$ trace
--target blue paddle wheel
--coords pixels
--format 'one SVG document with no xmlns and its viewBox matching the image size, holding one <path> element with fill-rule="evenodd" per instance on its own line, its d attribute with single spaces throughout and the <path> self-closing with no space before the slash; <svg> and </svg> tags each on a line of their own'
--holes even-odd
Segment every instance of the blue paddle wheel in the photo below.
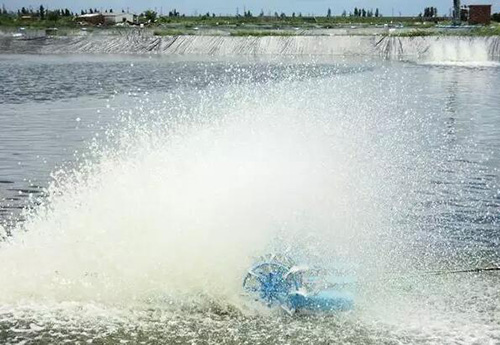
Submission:
<svg viewBox="0 0 500 345">
<path fill-rule="evenodd" d="M 248 295 L 269 307 L 279 307 L 291 314 L 298 312 L 335 312 L 351 310 L 354 304 L 352 294 L 340 290 L 341 284 L 338 277 L 334 276 L 324 269 L 311 268 L 305 265 L 297 265 L 289 258 L 283 255 L 269 255 L 259 259 L 248 271 L 243 280 L 243 288 Z"/>
</svg>

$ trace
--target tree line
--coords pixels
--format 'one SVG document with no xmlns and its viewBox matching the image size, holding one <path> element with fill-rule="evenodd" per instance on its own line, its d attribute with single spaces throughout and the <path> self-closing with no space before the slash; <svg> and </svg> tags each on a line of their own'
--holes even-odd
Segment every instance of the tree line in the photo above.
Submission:
<svg viewBox="0 0 500 345">
<path fill-rule="evenodd" d="M 257 17 L 261 18 L 268 17 L 273 17 L 277 19 L 296 18 L 302 18 L 303 16 L 301 12 L 298 13 L 294 12 L 288 15 L 284 12 L 279 13 L 277 11 L 273 14 L 269 13 L 266 17 L 264 10 L 261 10 L 259 14 L 255 15 L 249 10 L 244 10 L 242 15 L 237 7 L 235 17 L 238 18 L 253 18 Z M 349 17 L 383 17 L 378 8 L 374 11 L 371 9 L 367 10 L 363 8 L 355 8 L 353 12 L 349 12 Z M 158 13 L 152 10 L 146 10 L 142 15 L 146 17 L 148 20 L 153 21 L 159 17 Z M 175 9 L 167 13 L 169 14 L 163 17 L 186 17 L 186 14 L 181 14 Z M 204 14 L 194 15 L 202 18 L 217 17 L 217 14 L 208 12 Z M 328 19 L 333 17 L 331 8 L 328 8 L 326 16 Z M 344 10 L 341 15 L 343 17 L 347 17 L 347 11 Z"/>
<path fill-rule="evenodd" d="M 51 20 L 56 20 L 62 17 L 73 17 L 74 13 L 68 9 L 57 9 L 51 10 L 47 9 L 42 5 L 36 10 L 30 8 L 23 7 L 17 10 L 18 16 L 36 16 L 42 20 L 46 19 Z M 3 14 L 8 14 L 8 13 L 3 6 Z"/>
<path fill-rule="evenodd" d="M 41 19 L 45 19 L 52 15 L 52 16 L 65 17 L 74 17 L 80 14 L 80 15 L 98 13 L 102 13 L 97 8 L 91 8 L 82 10 L 78 13 L 72 11 L 67 8 L 55 9 L 50 10 L 42 5 L 36 9 L 31 8 L 33 7 L 23 7 L 17 10 L 17 15 L 20 16 L 32 16 L 37 17 Z M 0 14 L 5 15 L 15 15 L 16 12 L 8 11 L 3 4 L 1 9 L 0 7 Z M 106 9 L 103 13 L 113 13 L 113 9 Z M 121 13 L 126 13 L 123 9 Z"/>
<path fill-rule="evenodd" d="M 363 8 L 359 8 L 359 10 L 356 6 L 352 15 L 350 13 L 350 16 L 359 17 L 377 17 L 377 18 L 381 16 L 378 7 L 375 11 L 375 12 L 371 9 L 367 10 Z"/>
<path fill-rule="evenodd" d="M 21 16 L 25 16 L 29 15 L 38 17 L 44 19 L 49 15 L 56 15 L 60 17 L 67 17 L 87 14 L 102 13 L 96 8 L 83 9 L 78 13 L 73 12 L 66 8 L 50 10 L 41 5 L 38 9 L 23 7 L 17 10 L 17 14 Z M 340 16 L 344 17 L 351 16 L 358 17 L 382 17 L 378 8 L 374 11 L 371 9 L 357 8 L 357 7 L 348 14 L 345 9 Z M 186 15 L 181 13 L 175 9 L 173 9 L 164 16 L 173 17 L 186 17 Z M 236 17 L 242 17 L 247 18 L 254 17 L 254 14 L 249 10 L 244 11 L 243 16 L 237 9 L 236 13 Z M 142 13 L 151 19 L 158 17 L 158 13 L 152 10 L 148 10 Z M 279 18 L 286 18 L 289 16 L 284 12 L 274 12 L 274 17 Z M 0 14 L 6 15 L 15 13 L 7 11 L 4 4 L 0 10 Z M 198 15 L 201 17 L 216 17 L 216 14 L 207 12 L 206 14 Z M 326 15 L 327 19 L 333 17 L 332 9 L 328 8 Z M 302 13 L 293 12 L 290 16 L 293 18 L 297 17 L 302 18 Z M 264 10 L 261 10 L 257 17 L 266 17 Z M 113 13 L 113 9 L 106 9 L 104 13 Z M 122 9 L 122 13 L 126 12 Z M 270 12 L 268 17 L 271 17 Z"/>
<path fill-rule="evenodd" d="M 94 9 L 91 8 L 87 10 L 82 10 L 80 11 L 80 15 L 91 14 L 96 14 L 103 13 L 102 10 L 100 12 L 98 9 L 94 8 Z M 114 13 L 113 9 L 106 9 L 105 8 L 104 13 Z M 123 13 L 125 13 L 125 10 L 123 9 L 120 11 Z"/>
<path fill-rule="evenodd" d="M 374 11 L 371 9 L 367 10 L 363 8 L 357 9 L 359 8 L 355 7 L 353 12 L 349 12 L 349 16 L 360 17 L 380 17 L 382 16 L 378 8 Z M 285 18 L 287 17 L 286 13 L 282 12 L 279 15 L 278 12 L 274 12 L 274 17 L 281 18 Z M 249 10 L 244 12 L 243 17 L 253 17 L 253 13 Z M 329 18 L 333 17 L 332 9 L 328 7 L 326 17 Z M 294 11 L 291 15 L 292 18 L 298 17 L 302 17 L 302 13 L 298 12 L 298 16 Z M 343 17 L 347 17 L 347 12 L 348 11 L 344 10 L 341 15 Z M 264 17 L 265 15 L 262 9 L 258 17 Z M 242 17 L 237 9 L 236 17 Z"/>
<path fill-rule="evenodd" d="M 101 13 L 97 8 L 92 8 L 81 10 L 80 13 L 75 13 L 67 8 L 49 10 L 42 5 L 35 10 L 31 7 L 23 7 L 17 10 L 17 16 L 34 16 L 43 19 L 56 20 L 61 17 L 73 17 L 79 15 Z M 373 17 L 377 18 L 382 16 L 378 8 L 374 9 L 356 8 L 348 13 L 345 9 L 340 16 L 345 17 Z M 438 11 L 436 7 L 426 7 L 423 12 L 419 14 L 419 17 L 430 18 L 438 17 Z M 152 10 L 148 10 L 141 14 L 154 22 L 158 16 L 158 13 Z M 186 17 L 186 15 L 181 13 L 175 9 L 168 12 L 164 17 Z M 246 10 L 241 15 L 237 9 L 236 17 L 250 18 L 255 16 L 250 10 Z M 5 15 L 15 15 L 16 12 L 8 11 L 4 4 L 0 9 L 0 14 Z M 283 19 L 289 16 L 284 12 L 274 12 L 274 17 Z M 491 19 L 500 23 L 500 13 L 494 13 Z M 216 17 L 216 13 L 206 13 L 198 16 L 200 17 Z M 327 19 L 333 17 L 332 9 L 328 7 L 326 15 Z M 302 18 L 302 12 L 297 14 L 293 12 L 290 17 L 293 18 Z M 258 17 L 271 17 L 271 13 L 267 16 L 262 9 L 258 15 Z M 104 13 L 113 13 L 113 9 L 106 9 Z M 122 9 L 122 13 L 126 12 Z"/>
<path fill-rule="evenodd" d="M 423 16 L 423 17 L 427 18 L 431 18 L 438 17 L 438 11 L 436 7 L 427 7 L 424 9 Z M 419 16 L 422 17 L 422 13 L 420 13 Z"/>
</svg>

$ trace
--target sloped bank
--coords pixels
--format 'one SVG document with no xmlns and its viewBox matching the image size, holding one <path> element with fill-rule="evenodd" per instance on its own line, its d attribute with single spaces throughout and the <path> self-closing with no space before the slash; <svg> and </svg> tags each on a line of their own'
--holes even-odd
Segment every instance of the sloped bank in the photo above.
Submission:
<svg viewBox="0 0 500 345">
<path fill-rule="evenodd" d="M 436 36 L 414 37 L 392 37 L 388 36 L 380 39 L 376 44 L 376 50 L 383 56 L 391 58 L 397 58 L 422 59 L 434 61 L 444 60 L 465 61 L 483 61 L 500 58 L 500 36 L 481 37 L 459 36 Z"/>
<path fill-rule="evenodd" d="M 208 55 L 220 56 L 237 55 L 311 55 L 380 56 L 397 59 L 405 58 L 430 59 L 450 58 L 455 59 L 493 59 L 500 58 L 500 37 L 471 37 L 449 36 L 406 37 L 386 36 L 278 36 L 256 37 L 208 36 L 166 36 L 162 37 L 140 34 L 129 34 L 125 35 L 94 35 L 57 37 L 33 40 L 24 40 L 8 36 L 0 36 L 0 49 L 2 53 L 54 54 L 145 54 Z"/>
<path fill-rule="evenodd" d="M 0 48 L 3 52 L 18 53 L 53 54 L 82 53 L 105 54 L 153 54 L 206 55 L 347 55 L 371 55 L 376 53 L 375 48 L 376 38 L 364 36 L 280 36 L 256 37 L 208 36 L 168 36 L 160 37 L 148 35 L 120 35 L 116 36 L 96 35 L 88 36 L 79 36 L 57 37 L 40 40 L 23 40 L 6 37 L 0 38 Z"/>
</svg>

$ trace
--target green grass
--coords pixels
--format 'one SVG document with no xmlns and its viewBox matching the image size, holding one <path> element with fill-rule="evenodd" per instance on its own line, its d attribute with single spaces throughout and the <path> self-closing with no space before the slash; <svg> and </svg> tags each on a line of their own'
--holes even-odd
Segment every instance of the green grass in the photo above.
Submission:
<svg viewBox="0 0 500 345">
<path fill-rule="evenodd" d="M 294 36 L 297 34 L 296 33 L 288 31 L 270 31 L 272 30 L 267 31 L 245 30 L 238 30 L 230 33 L 231 36 L 244 37 L 250 37 L 248 36 L 256 37 L 277 36 Z"/>
<path fill-rule="evenodd" d="M 406 25 L 412 25 L 419 20 L 414 17 L 399 17 L 395 18 L 387 17 L 344 17 L 338 16 L 329 18 L 325 17 L 297 17 L 288 16 L 283 18 L 271 16 L 257 17 L 230 17 L 226 16 L 220 17 L 193 16 L 189 17 L 159 17 L 153 27 L 179 27 L 190 28 L 198 26 L 206 26 L 210 27 L 227 26 L 231 27 L 260 26 L 278 28 L 286 26 L 293 26 L 303 28 L 322 27 L 326 28 L 352 24 L 365 25 L 380 25 L 392 23 L 402 23 Z M 41 20 L 37 18 L 30 20 L 23 20 L 14 15 L 0 15 L 0 26 L 52 27 L 54 26 L 63 27 L 76 27 L 77 23 L 70 17 L 60 17 L 57 21 Z"/>
<path fill-rule="evenodd" d="M 200 17 L 160 17 L 157 21 L 158 24 L 176 25 L 186 25 L 184 26 L 195 25 L 224 26 L 228 25 L 232 26 L 257 25 L 272 26 L 315 26 L 333 26 L 347 24 L 363 24 L 370 25 L 396 23 L 405 23 L 410 24 L 414 22 L 418 22 L 418 18 L 414 17 L 349 17 L 343 17 L 339 16 L 333 17 L 294 17 L 288 16 L 283 18 L 271 16 L 259 17 L 210 17 L 202 16 Z"/>
<path fill-rule="evenodd" d="M 500 36 L 500 25 L 496 23 L 489 26 L 480 26 L 473 28 L 466 28 L 444 29 L 437 28 L 419 29 L 407 31 L 391 33 L 387 34 L 387 36 L 402 37 L 414 37 L 437 36 L 456 36 L 479 37 L 483 37 Z"/>
<path fill-rule="evenodd" d="M 471 31 L 466 33 L 466 35 L 471 36 L 487 36 L 485 37 L 492 36 L 500 36 L 500 25 L 492 25 L 494 26 L 484 27 L 480 27 L 476 29 L 471 30 Z"/>
<path fill-rule="evenodd" d="M 56 27 L 71 28 L 77 27 L 77 23 L 70 17 L 62 17 L 55 21 L 46 19 L 42 20 L 36 18 L 28 20 L 24 20 L 16 16 L 12 16 L 0 15 L 0 27 L 25 27 L 37 29 Z"/>
<path fill-rule="evenodd" d="M 438 33 L 428 30 L 410 30 L 412 31 L 408 31 L 396 33 L 391 33 L 387 34 L 388 36 L 405 37 L 418 37 L 433 36 L 438 35 Z"/>
<path fill-rule="evenodd" d="M 192 31 L 185 30 L 167 29 L 155 29 L 152 33 L 156 36 L 176 36 L 189 35 L 193 35 L 196 34 Z"/>
<path fill-rule="evenodd" d="M 219 28 L 229 32 L 230 36 L 252 36 L 256 37 L 271 36 L 290 36 L 307 34 L 308 29 L 345 27 L 352 25 L 368 27 L 379 26 L 387 24 L 400 24 L 409 29 L 396 31 L 387 35 L 401 37 L 446 36 L 500 36 L 500 23 L 494 23 L 488 27 L 480 27 L 472 29 L 457 29 L 449 30 L 436 28 L 435 22 L 425 22 L 417 17 L 344 17 L 338 16 L 329 18 L 325 17 L 297 17 L 288 16 L 283 18 L 271 16 L 257 17 L 209 17 L 205 16 L 187 17 L 159 17 L 157 22 L 148 26 L 156 36 L 197 35 L 204 30 L 197 31 L 196 28 L 204 29 L 209 28 Z M 60 17 L 57 21 L 44 19 L 21 20 L 17 15 L 0 15 L 0 28 L 12 29 L 22 27 L 33 29 L 42 29 L 54 27 L 59 28 L 58 35 L 63 35 L 66 29 L 76 29 L 80 27 L 72 17 Z M 439 17 L 440 24 L 446 25 L 451 23 Z M 119 29 L 114 27 L 101 29 L 104 30 Z M 291 28 L 297 28 L 305 31 L 296 31 Z"/>
</svg>

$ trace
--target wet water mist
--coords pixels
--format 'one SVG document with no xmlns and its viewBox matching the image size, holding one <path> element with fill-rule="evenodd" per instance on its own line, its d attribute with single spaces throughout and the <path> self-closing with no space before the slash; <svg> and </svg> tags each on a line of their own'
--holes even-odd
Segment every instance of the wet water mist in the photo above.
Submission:
<svg viewBox="0 0 500 345">
<path fill-rule="evenodd" d="M 450 225 L 451 201 L 461 200 L 464 208 L 473 208 L 473 199 L 496 204 L 496 154 L 491 150 L 471 150 L 485 135 L 464 132 L 471 125 L 456 106 L 464 90 L 450 91 L 438 83 L 450 84 L 436 67 L 372 62 L 353 64 L 291 64 L 292 68 L 274 64 L 256 73 L 262 65 L 213 66 L 228 83 L 216 83 L 210 74 L 200 85 L 184 84 L 175 90 L 143 90 L 132 96 L 115 96 L 108 104 L 117 111 L 117 123 L 91 141 L 84 153 L 76 154 L 76 163 L 55 171 L 43 204 L 25 214 L 26 221 L 9 230 L 14 234 L 0 245 L 0 292 L 1 314 L 36 332 L 57 319 L 76 327 L 104 334 L 115 327 L 125 331 L 124 339 L 143 339 L 128 328 L 141 323 L 141 332 L 165 339 L 198 339 L 218 321 L 239 330 L 226 335 L 238 343 L 238 335 L 248 340 L 268 333 L 275 343 L 310 341 L 320 342 L 323 331 L 347 343 L 376 343 L 390 334 L 391 339 L 430 340 L 435 328 L 444 336 L 438 340 L 460 337 L 449 325 L 459 319 L 494 336 L 495 311 L 479 312 L 495 299 L 494 283 L 484 279 L 479 286 L 467 278 L 461 282 L 468 292 L 457 292 L 455 279 L 422 280 L 419 272 L 448 268 L 458 263 L 467 265 L 489 260 L 495 234 L 469 238 Z M 296 253 L 313 263 L 330 264 L 342 259 L 360 284 L 350 288 L 356 295 L 356 311 L 332 317 L 289 321 L 261 310 L 242 296 L 241 280 L 254 258 L 275 251 Z M 464 312 L 467 305 L 452 296 L 468 299 L 480 292 L 480 301 Z M 476 178 L 486 181 L 484 189 L 466 193 Z M 449 92 L 448 104 L 441 104 L 443 88 Z M 462 71 L 450 78 L 471 78 Z M 431 78 L 436 78 L 433 88 L 426 88 Z M 393 277 L 410 276 L 389 284 Z"/>
<path fill-rule="evenodd" d="M 20 297 L 111 301 L 124 303 L 162 296 L 204 297 L 233 300 L 239 296 L 242 274 L 254 256 L 266 253 L 276 241 L 307 243 L 334 255 L 336 251 L 351 255 L 370 245 L 369 241 L 388 225 L 379 218 L 391 188 L 383 182 L 384 175 L 382 157 L 367 157 L 366 148 L 376 149 L 373 117 L 360 114 L 360 109 L 347 100 L 340 103 L 341 97 L 317 103 L 318 95 L 334 94 L 331 82 L 305 80 L 248 86 L 244 85 L 224 89 L 210 88 L 188 94 L 181 99 L 158 94 L 149 96 L 139 109 L 123 115 L 123 128 L 113 132 L 114 142 L 104 150 L 93 148 L 98 160 L 90 159 L 75 171 L 57 171 L 46 203 L 31 215 L 1 254 L 9 264 L 1 267 L 8 283 L 2 286 L 2 298 L 16 300 Z"/>
</svg>

